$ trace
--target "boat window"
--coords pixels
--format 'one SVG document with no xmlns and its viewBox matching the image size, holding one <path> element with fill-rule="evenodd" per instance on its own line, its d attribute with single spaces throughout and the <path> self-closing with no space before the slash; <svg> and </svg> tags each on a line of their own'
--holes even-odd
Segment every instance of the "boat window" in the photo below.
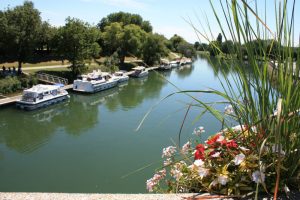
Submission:
<svg viewBox="0 0 300 200">
<path fill-rule="evenodd" d="M 22 101 L 33 102 L 35 100 L 34 93 L 25 93 L 24 95 L 23 93 L 22 100 Z"/>
<path fill-rule="evenodd" d="M 41 99 L 39 100 L 43 99 L 43 94 L 41 93 L 39 94 L 38 95 L 38 99 Z"/>
<path fill-rule="evenodd" d="M 53 94 L 51 95 L 55 95 L 53 96 L 57 95 L 57 90 L 53 90 L 51 93 Z"/>
</svg>

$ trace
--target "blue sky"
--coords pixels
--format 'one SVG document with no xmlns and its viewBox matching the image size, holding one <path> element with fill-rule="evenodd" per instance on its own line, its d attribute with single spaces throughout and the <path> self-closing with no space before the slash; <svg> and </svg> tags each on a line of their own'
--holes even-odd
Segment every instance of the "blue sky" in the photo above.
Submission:
<svg viewBox="0 0 300 200">
<path fill-rule="evenodd" d="M 150 21 L 153 27 L 155 32 L 163 34 L 168 38 L 169 38 L 176 33 L 182 36 L 188 41 L 193 43 L 198 40 L 198 39 L 193 29 L 184 19 L 188 20 L 189 19 L 202 31 L 199 19 L 202 23 L 203 26 L 207 31 L 206 16 L 212 29 L 213 37 L 216 37 L 220 31 L 213 14 L 210 5 L 209 0 L 126 0 L 32 0 L 35 6 L 41 13 L 43 20 L 47 20 L 53 25 L 57 26 L 64 25 L 65 19 L 69 16 L 79 18 L 92 24 L 96 24 L 104 17 L 113 12 L 123 11 L 140 14 L 144 20 Z M 267 23 L 275 33 L 274 0 L 266 0 Z M 298 38 L 300 31 L 300 2 L 296 0 L 295 25 L 295 37 Z M 0 0 L 0 9 L 3 10 L 9 6 L 11 8 L 17 5 L 21 5 L 24 0 Z M 258 0 L 259 4 L 258 11 L 264 13 L 265 11 L 265 0 Z M 219 5 L 219 0 L 212 0 L 216 6 L 216 10 L 220 15 L 222 12 Z M 254 1 L 255 0 L 248 0 L 252 6 Z M 224 19 L 221 19 L 222 24 L 225 24 Z M 290 6 L 291 6 L 292 0 L 290 0 Z"/>
</svg>

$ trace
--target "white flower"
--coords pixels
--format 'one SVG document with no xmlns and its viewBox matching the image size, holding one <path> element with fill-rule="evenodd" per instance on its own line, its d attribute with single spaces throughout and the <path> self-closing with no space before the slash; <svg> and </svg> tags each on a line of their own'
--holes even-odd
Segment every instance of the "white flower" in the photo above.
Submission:
<svg viewBox="0 0 300 200">
<path fill-rule="evenodd" d="M 162 157 L 162 158 L 167 157 L 171 157 L 176 151 L 176 147 L 172 146 L 168 146 L 170 147 L 163 148 Z"/>
<path fill-rule="evenodd" d="M 280 155 L 284 156 L 285 155 L 285 151 L 283 151 L 281 145 L 276 145 L 278 146 L 274 145 L 272 147 L 272 152 L 274 153 L 278 153 L 278 151 Z"/>
<path fill-rule="evenodd" d="M 166 169 L 165 168 L 161 170 L 157 173 L 160 173 L 163 179 L 166 175 Z"/>
<path fill-rule="evenodd" d="M 173 170 L 172 168 L 171 173 L 176 180 L 178 181 L 183 175 L 183 174 L 180 170 L 174 169 Z"/>
<path fill-rule="evenodd" d="M 220 135 L 218 139 L 216 141 L 220 143 L 224 140 L 225 140 L 225 137 L 221 135 Z"/>
<path fill-rule="evenodd" d="M 216 186 L 218 183 L 218 179 L 214 179 L 213 183 L 212 181 L 211 184 L 212 186 Z"/>
<path fill-rule="evenodd" d="M 241 146 L 239 148 L 243 151 L 249 151 L 249 149 Z"/>
<path fill-rule="evenodd" d="M 241 153 L 237 155 L 236 155 L 233 161 L 234 161 L 235 165 L 239 165 L 244 161 L 245 157 L 246 156 L 242 153 Z"/>
<path fill-rule="evenodd" d="M 265 181 L 265 174 L 262 172 L 258 170 L 252 173 L 252 178 L 255 183 L 261 183 Z"/>
<path fill-rule="evenodd" d="M 220 156 L 220 152 L 217 152 L 212 155 L 211 156 L 215 158 L 219 157 Z"/>
<path fill-rule="evenodd" d="M 200 159 L 194 161 L 194 165 L 197 165 L 195 166 L 200 167 L 204 165 L 204 162 Z"/>
<path fill-rule="evenodd" d="M 228 176 L 226 175 L 222 175 L 218 176 L 218 182 L 222 185 L 226 185 L 228 181 Z"/>
<path fill-rule="evenodd" d="M 232 128 L 233 131 L 237 132 L 241 131 L 245 131 L 246 130 L 246 126 L 244 125 L 238 125 L 234 127 L 232 127 Z"/>
<path fill-rule="evenodd" d="M 201 126 L 195 129 L 194 130 L 193 134 L 199 136 L 203 133 L 205 132 L 205 131 L 204 127 Z"/>
<path fill-rule="evenodd" d="M 160 180 L 164 178 L 166 175 L 166 169 L 162 169 L 164 170 L 160 170 L 158 173 L 154 174 L 154 175 L 150 180 L 149 178 L 146 182 L 146 187 L 149 192 L 152 192 L 154 187 L 158 184 Z"/>
<path fill-rule="evenodd" d="M 256 126 L 252 126 L 251 129 L 254 133 L 257 133 L 257 129 Z"/>
<path fill-rule="evenodd" d="M 188 153 L 189 150 L 191 146 L 191 144 L 192 143 L 188 142 L 182 146 L 182 153 L 184 154 Z"/>
<path fill-rule="evenodd" d="M 164 162 L 163 165 L 166 166 L 171 164 L 172 162 L 171 158 L 167 158 Z"/>
<path fill-rule="evenodd" d="M 227 105 L 225 108 L 225 114 L 229 115 L 234 113 L 234 111 L 232 105 Z"/>
<path fill-rule="evenodd" d="M 198 172 L 198 173 L 201 178 L 201 179 L 205 177 L 209 174 L 209 169 L 203 168 L 204 167 L 199 167 Z"/>
<path fill-rule="evenodd" d="M 154 183 L 152 178 L 146 181 L 146 187 L 149 192 L 153 192 L 153 187 L 157 184 Z"/>
</svg>

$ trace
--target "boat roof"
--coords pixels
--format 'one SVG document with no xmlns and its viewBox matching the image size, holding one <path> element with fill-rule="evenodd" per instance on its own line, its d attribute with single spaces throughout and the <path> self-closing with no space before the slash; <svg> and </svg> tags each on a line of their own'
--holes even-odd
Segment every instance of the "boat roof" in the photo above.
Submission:
<svg viewBox="0 0 300 200">
<path fill-rule="evenodd" d="M 24 90 L 24 92 L 42 93 L 45 92 L 49 91 L 56 90 L 61 87 L 57 85 L 49 85 L 39 84 L 37 85 L 36 85 L 31 88 Z"/>
<path fill-rule="evenodd" d="M 102 72 L 101 76 L 111 75 L 109 74 L 111 73 L 106 72 Z"/>
<path fill-rule="evenodd" d="M 136 70 L 142 70 L 146 68 L 142 66 L 138 66 L 131 69 Z"/>
</svg>

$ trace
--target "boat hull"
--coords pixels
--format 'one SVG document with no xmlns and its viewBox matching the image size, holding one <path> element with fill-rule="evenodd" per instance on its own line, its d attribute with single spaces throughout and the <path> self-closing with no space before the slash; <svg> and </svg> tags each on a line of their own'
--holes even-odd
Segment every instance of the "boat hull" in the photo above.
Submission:
<svg viewBox="0 0 300 200">
<path fill-rule="evenodd" d="M 97 84 L 92 85 L 89 89 L 82 88 L 79 86 L 76 88 L 73 87 L 73 90 L 77 92 L 86 93 L 94 93 L 106 90 L 114 87 L 117 86 L 118 82 L 119 81 L 113 81 L 113 82 Z"/>
<path fill-rule="evenodd" d="M 147 76 L 148 76 L 148 71 L 146 71 L 144 72 L 138 74 L 134 73 L 130 76 L 137 78 L 141 78 Z"/>
<path fill-rule="evenodd" d="M 51 105 L 57 104 L 64 101 L 69 99 L 71 97 L 67 94 L 60 96 L 51 99 L 36 103 L 32 103 L 21 101 L 16 102 L 16 104 L 17 108 L 18 108 L 29 111 L 38 109 L 50 106 Z"/>
</svg>

